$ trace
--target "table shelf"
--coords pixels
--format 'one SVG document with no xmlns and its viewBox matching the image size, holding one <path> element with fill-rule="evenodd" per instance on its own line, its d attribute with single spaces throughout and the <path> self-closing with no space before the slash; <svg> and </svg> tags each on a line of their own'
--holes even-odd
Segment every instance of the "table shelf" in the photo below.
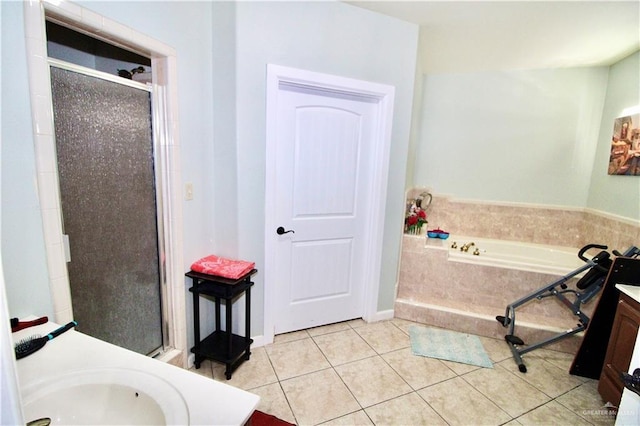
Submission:
<svg viewBox="0 0 640 426">
<path fill-rule="evenodd" d="M 215 331 L 201 341 L 200 344 L 191 349 L 192 353 L 223 363 L 232 363 L 238 360 L 243 353 L 248 349 L 253 342 L 253 338 L 248 340 L 244 337 L 236 334 L 232 334 L 232 350 L 229 355 L 227 348 L 228 338 L 226 331 Z M 198 364 L 195 368 L 199 368 Z"/>
<path fill-rule="evenodd" d="M 238 279 L 230 279 L 191 271 L 185 274 L 193 280 L 193 285 L 189 290 L 193 295 L 194 323 L 194 338 L 195 344 L 191 351 L 195 356 L 195 366 L 197 370 L 205 358 L 214 361 L 224 363 L 226 367 L 225 374 L 227 380 L 231 379 L 232 374 L 239 365 L 250 358 L 250 346 L 253 341 L 250 337 L 250 316 L 251 288 L 254 284 L 249 278 L 258 271 L 254 269 Z M 200 336 L 199 295 L 206 295 L 215 299 L 215 331 L 201 341 Z M 245 337 L 232 333 L 231 327 L 232 323 L 232 305 L 243 293 L 245 297 Z M 225 301 L 225 331 L 221 327 L 221 300 Z"/>
</svg>

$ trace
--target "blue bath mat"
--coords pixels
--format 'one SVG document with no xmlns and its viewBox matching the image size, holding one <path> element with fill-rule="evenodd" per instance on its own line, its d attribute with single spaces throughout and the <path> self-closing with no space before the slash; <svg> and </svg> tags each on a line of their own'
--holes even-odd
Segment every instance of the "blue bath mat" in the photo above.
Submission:
<svg viewBox="0 0 640 426">
<path fill-rule="evenodd" d="M 486 352 L 478 336 L 446 330 L 433 328 L 414 326 L 410 326 L 409 328 L 412 353 L 416 355 L 490 368 L 494 367 Z"/>
</svg>

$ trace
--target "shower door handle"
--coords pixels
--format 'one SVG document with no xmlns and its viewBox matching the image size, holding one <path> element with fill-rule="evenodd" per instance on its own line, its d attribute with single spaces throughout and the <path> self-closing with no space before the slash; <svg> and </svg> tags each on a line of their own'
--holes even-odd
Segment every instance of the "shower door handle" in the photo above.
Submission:
<svg viewBox="0 0 640 426">
<path fill-rule="evenodd" d="M 282 235 L 288 233 L 295 233 L 295 231 L 293 230 L 287 230 L 285 231 L 284 227 L 281 226 L 277 228 L 276 232 L 278 235 Z"/>
<path fill-rule="evenodd" d="M 63 242 L 63 246 L 65 258 L 65 260 L 67 263 L 71 262 L 71 257 L 70 244 L 69 235 L 65 234 L 62 235 Z"/>
</svg>

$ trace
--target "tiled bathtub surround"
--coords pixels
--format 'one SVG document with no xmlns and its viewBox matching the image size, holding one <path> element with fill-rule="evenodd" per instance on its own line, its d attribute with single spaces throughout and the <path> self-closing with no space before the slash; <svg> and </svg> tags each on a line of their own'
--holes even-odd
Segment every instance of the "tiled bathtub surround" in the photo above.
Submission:
<svg viewBox="0 0 640 426">
<path fill-rule="evenodd" d="M 411 299 L 434 304 L 444 303 L 452 308 L 459 308 L 470 311 L 477 309 L 489 315 L 502 314 L 507 304 L 559 278 L 554 275 L 467 263 L 447 261 L 448 251 L 424 246 L 424 237 L 405 236 L 403 240 L 403 263 L 407 265 L 401 269 L 400 280 L 403 284 L 399 289 L 398 298 Z M 562 318 L 567 311 L 566 307 L 553 298 L 549 298 L 540 303 L 524 305 L 517 310 L 519 317 L 522 313 L 522 318 L 533 322 L 548 318 Z M 551 324 L 562 328 L 571 327 L 575 320 L 569 316 L 569 320 Z M 589 308 L 584 308 L 585 312 L 589 313 Z M 574 278 L 570 283 L 576 282 Z"/>
<path fill-rule="evenodd" d="M 495 319 L 495 315 L 504 315 L 506 305 L 559 278 L 551 275 L 486 266 L 452 262 L 447 260 L 447 250 L 429 245 L 425 248 L 425 237 L 404 235 L 395 312 L 396 317 L 461 331 L 495 337 L 503 336 L 507 331 Z M 439 227 L 455 235 L 566 246 L 579 248 L 588 243 L 598 243 L 623 251 L 630 246 L 640 244 L 640 226 L 629 220 L 617 219 L 587 211 L 519 205 L 507 205 L 452 200 L 446 197 L 434 196 L 428 214 L 428 229 Z M 516 310 L 516 334 L 531 344 L 563 329 L 575 328 L 577 318 L 555 298 L 546 298 L 539 302 L 534 300 Z M 574 351 L 580 339 L 566 339 L 555 345 L 557 349 Z M 590 316 L 595 306 L 594 299 L 582 309 Z M 425 190 L 416 189 L 407 194 L 412 198 Z"/>
<path fill-rule="evenodd" d="M 404 235 L 403 240 L 402 262 L 395 311 L 397 317 L 446 328 L 493 337 L 502 337 L 507 331 L 495 319 L 495 315 L 504 315 L 506 305 L 559 278 L 553 275 L 466 263 L 452 262 L 447 259 L 448 249 L 425 245 L 424 237 Z M 516 334 L 529 343 L 550 335 L 549 328 L 553 329 L 552 333 L 575 327 L 576 319 L 555 297 L 529 302 L 516 310 Z M 584 305 L 583 311 L 590 316 L 596 303 Z M 577 343 L 564 343 L 559 347 L 571 351 Z"/>
<path fill-rule="evenodd" d="M 584 209 L 509 203 L 499 203 L 464 200 L 458 200 L 443 196 L 434 195 L 428 213 L 428 229 L 439 227 L 455 235 L 460 235 L 574 247 L 578 248 L 590 243 L 606 244 L 612 249 L 623 251 L 630 246 L 640 244 L 640 220 L 635 221 Z M 412 198 L 425 191 L 424 187 L 408 191 L 407 195 Z"/>
</svg>

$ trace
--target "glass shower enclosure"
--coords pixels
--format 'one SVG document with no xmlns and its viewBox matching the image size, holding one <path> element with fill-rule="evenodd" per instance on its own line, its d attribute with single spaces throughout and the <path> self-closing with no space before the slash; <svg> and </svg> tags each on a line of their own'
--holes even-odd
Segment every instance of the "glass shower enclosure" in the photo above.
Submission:
<svg viewBox="0 0 640 426">
<path fill-rule="evenodd" d="M 157 195 L 154 162 L 154 145 L 152 135 L 151 90 L 143 85 L 118 82 L 118 77 L 104 79 L 99 72 L 87 73 L 73 67 L 65 68 L 51 64 L 51 77 L 57 161 L 64 234 L 68 235 L 70 260 L 67 264 L 74 317 L 79 322 L 78 331 L 142 354 L 156 354 L 163 346 L 161 291 L 162 284 Z"/>
</svg>

